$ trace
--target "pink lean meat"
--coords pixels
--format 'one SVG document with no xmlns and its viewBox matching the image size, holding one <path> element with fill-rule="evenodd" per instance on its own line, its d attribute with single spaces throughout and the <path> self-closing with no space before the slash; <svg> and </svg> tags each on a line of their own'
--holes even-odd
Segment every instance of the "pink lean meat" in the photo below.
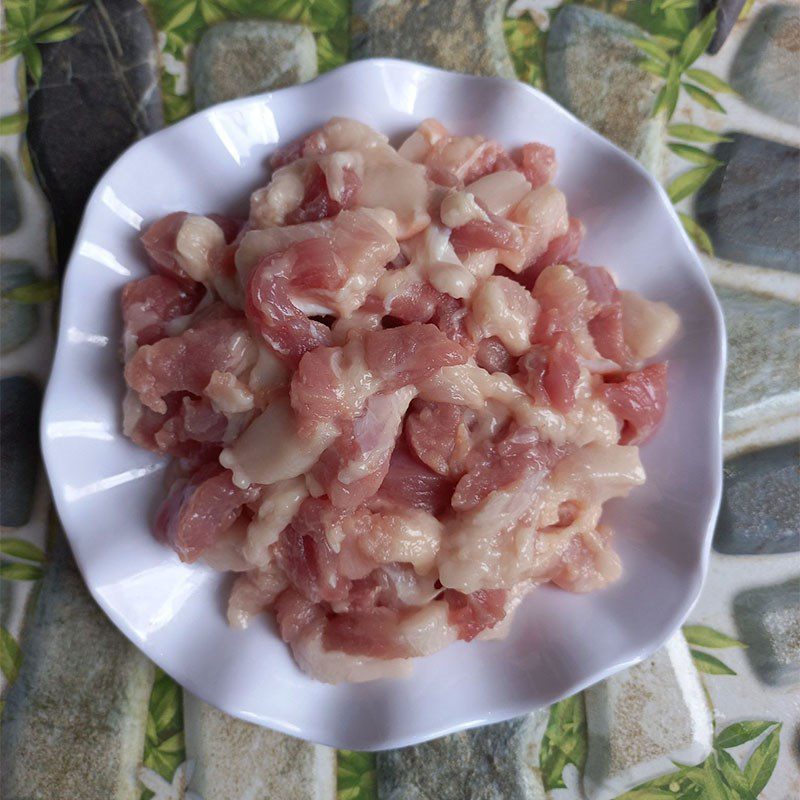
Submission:
<svg viewBox="0 0 800 800">
<path fill-rule="evenodd" d="M 667 363 L 651 363 L 680 327 L 671 308 L 619 288 L 610 270 L 577 260 L 585 230 L 556 186 L 556 152 L 534 141 L 513 152 L 482 136 L 452 134 L 437 120 L 425 120 L 398 148 L 363 123 L 338 117 L 273 154 L 269 180 L 252 194 L 248 220 L 178 211 L 152 223 L 141 237 L 151 275 L 131 281 L 122 292 L 124 376 L 123 430 L 137 445 L 174 459 L 166 473 L 166 492 L 154 522 L 155 534 L 185 562 L 201 560 L 233 577 L 227 620 L 239 629 L 264 612 L 272 615 L 301 669 L 323 682 L 360 681 L 407 674 L 411 661 L 461 640 L 504 636 L 522 596 L 545 582 L 573 592 L 594 592 L 617 578 L 621 570 L 610 529 L 601 522 L 603 505 L 645 481 L 637 450 L 656 430 L 668 403 Z"/>
</svg>

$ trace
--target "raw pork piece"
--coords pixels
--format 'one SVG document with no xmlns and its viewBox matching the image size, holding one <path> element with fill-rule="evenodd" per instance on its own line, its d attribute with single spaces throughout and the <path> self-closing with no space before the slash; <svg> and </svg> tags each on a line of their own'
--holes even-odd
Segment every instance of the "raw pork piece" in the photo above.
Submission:
<svg viewBox="0 0 800 800">
<path fill-rule="evenodd" d="M 606 501 L 626 495 L 645 480 L 637 446 L 654 435 L 667 408 L 667 363 L 652 363 L 678 331 L 680 320 L 668 306 L 619 287 L 610 269 L 578 260 L 585 229 L 557 185 L 556 152 L 536 141 L 510 151 L 492 138 L 449 132 L 438 120 L 424 120 L 396 150 L 387 137 L 356 120 L 335 118 L 272 154 L 270 179 L 251 195 L 248 219 L 176 211 L 150 224 L 141 239 L 151 276 L 131 281 L 122 292 L 124 376 L 123 431 L 136 445 L 173 459 L 165 471 L 166 495 L 155 518 L 154 533 L 185 562 L 202 561 L 231 578 L 227 614 L 230 626 L 243 629 L 261 614 L 274 615 L 279 632 L 303 672 L 330 683 L 405 677 L 413 661 L 455 643 L 503 638 L 524 598 L 544 583 L 578 594 L 600 590 L 618 578 L 623 567 L 614 550 L 614 532 L 601 520 Z"/>
</svg>

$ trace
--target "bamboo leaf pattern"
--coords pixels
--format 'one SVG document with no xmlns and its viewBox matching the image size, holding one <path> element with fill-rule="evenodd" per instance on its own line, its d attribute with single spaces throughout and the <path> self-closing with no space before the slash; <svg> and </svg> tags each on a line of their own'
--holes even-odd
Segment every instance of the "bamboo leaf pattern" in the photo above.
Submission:
<svg viewBox="0 0 800 800">
<path fill-rule="evenodd" d="M 707 674 L 722 675 L 736 675 L 736 672 L 730 668 L 720 660 L 711 655 L 695 649 L 690 650 L 694 664 L 699 671 Z"/>
<path fill-rule="evenodd" d="M 709 237 L 699 224 L 690 216 L 682 212 L 677 212 L 683 226 L 689 236 L 700 250 L 710 255 L 713 255 L 713 246 Z"/>
<path fill-rule="evenodd" d="M 682 85 L 686 90 L 690 97 L 701 105 L 719 113 L 726 113 L 725 109 L 710 93 L 699 87 L 687 82 L 682 82 Z"/>
<path fill-rule="evenodd" d="M 730 725 L 718 734 L 713 745 L 717 748 L 728 748 L 737 746 L 757 738 L 767 730 L 778 723 L 775 721 L 744 721 Z"/>
<path fill-rule="evenodd" d="M 375 772 L 375 754 L 344 750 L 340 750 L 337 754 L 337 800 L 377 800 L 377 788 Z"/>
<path fill-rule="evenodd" d="M 695 125 L 687 124 L 675 124 L 668 127 L 668 134 L 687 141 L 706 143 L 729 142 L 730 138 L 721 135 L 714 132 Z"/>
<path fill-rule="evenodd" d="M 6 290 L 2 292 L 3 299 L 10 300 L 22 304 L 37 304 L 51 301 L 57 297 L 59 292 L 58 282 L 47 280 L 33 282 Z"/>
<path fill-rule="evenodd" d="M 733 793 L 736 800 L 756 800 L 741 770 L 733 757 L 724 750 L 717 750 L 716 755 L 717 765 L 724 781 L 727 786 Z"/>
<path fill-rule="evenodd" d="M 705 166 L 693 169 L 681 174 L 671 182 L 667 188 L 668 195 L 674 204 L 685 198 L 693 194 L 707 181 L 710 176 L 717 168 L 716 166 Z"/>
<path fill-rule="evenodd" d="M 707 70 L 691 68 L 686 70 L 687 77 L 711 90 L 726 93 L 735 93 L 735 90 L 725 81 Z"/>
<path fill-rule="evenodd" d="M 506 43 L 517 77 L 521 80 L 539 88 L 543 87 L 545 75 L 545 51 L 546 35 L 529 16 L 523 15 L 518 17 L 506 17 L 503 22 L 503 26 Z"/>
<path fill-rule="evenodd" d="M 41 579 L 44 573 L 41 568 L 33 565 L 19 562 L 5 562 L 0 565 L 0 578 L 8 580 L 21 581 L 33 581 Z"/>
<path fill-rule="evenodd" d="M 662 64 L 666 64 L 670 62 L 671 58 L 670 54 L 661 46 L 656 42 L 652 40 L 638 37 L 635 37 L 630 40 L 644 52 Z"/>
<path fill-rule="evenodd" d="M 752 753 L 744 769 L 744 776 L 749 785 L 752 794 L 758 796 L 767 784 L 776 766 L 779 754 L 780 744 L 779 737 L 782 725 L 778 724 L 764 739 Z"/>
<path fill-rule="evenodd" d="M 4 626 L 0 626 L 0 669 L 5 677 L 9 684 L 13 684 L 17 679 L 22 659 L 21 651 L 15 639 L 12 635 Z"/>
<path fill-rule="evenodd" d="M 709 45 L 717 26 L 717 10 L 715 9 L 700 21 L 696 27 L 691 30 L 682 43 L 678 55 L 678 59 L 681 69 L 684 70 L 696 61 Z"/>
<path fill-rule="evenodd" d="M 712 649 L 741 648 L 747 647 L 747 645 L 740 641 L 726 635 L 707 626 L 699 625 L 688 625 L 681 628 L 686 640 L 690 645 L 704 647 Z"/>
<path fill-rule="evenodd" d="M 669 149 L 677 155 L 690 162 L 701 165 L 715 165 L 719 166 L 723 163 L 713 156 L 697 147 L 680 143 L 674 142 L 668 144 Z"/>
<path fill-rule="evenodd" d="M 540 767 L 545 788 L 548 791 L 559 788 L 566 788 L 563 778 L 563 771 L 567 764 L 574 764 L 582 774 L 586 759 L 588 737 L 583 693 L 580 693 L 551 706 L 548 722 L 542 741 L 540 753 Z"/>
<path fill-rule="evenodd" d="M 45 561 L 45 554 L 39 547 L 25 540 L 16 538 L 4 537 L 0 541 L 0 553 L 16 558 L 41 563 Z"/>
<path fill-rule="evenodd" d="M 0 48 L 0 61 L 4 61 L 22 53 L 27 71 L 34 84 L 38 84 L 42 74 L 42 58 L 37 44 L 63 41 L 72 37 L 81 29 L 78 25 L 68 24 L 83 8 L 84 4 L 71 4 L 70 0 L 8 0 L 5 4 L 5 27 Z"/>
<path fill-rule="evenodd" d="M 172 678 L 161 670 L 157 668 L 149 703 L 146 733 L 142 764 L 168 781 L 172 781 L 176 770 L 185 760 L 185 752 L 182 699 L 182 690 Z M 142 800 L 152 797 L 152 793 L 145 789 L 142 796 Z"/>
</svg>

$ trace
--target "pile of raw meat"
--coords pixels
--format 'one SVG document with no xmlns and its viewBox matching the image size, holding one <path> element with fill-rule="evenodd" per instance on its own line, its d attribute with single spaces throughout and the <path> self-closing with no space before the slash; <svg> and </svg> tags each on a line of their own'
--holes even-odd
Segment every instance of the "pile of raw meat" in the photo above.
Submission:
<svg viewBox="0 0 800 800">
<path fill-rule="evenodd" d="M 273 156 L 271 181 L 252 195 L 248 220 L 178 212 L 157 221 L 141 236 L 153 274 L 128 284 L 123 292 L 125 375 L 124 431 L 137 445 L 174 457 L 154 531 L 187 563 L 202 558 L 217 569 L 235 573 L 227 616 L 240 628 L 268 609 L 302 669 L 324 682 L 359 681 L 407 673 L 412 657 L 427 655 L 455 641 L 503 637 L 522 596 L 545 581 L 577 593 L 599 589 L 620 575 L 620 565 L 600 516 L 604 502 L 645 481 L 636 446 L 652 434 L 664 413 L 667 396 L 666 364 L 645 365 L 677 331 L 679 318 L 668 306 L 619 289 L 608 270 L 576 260 L 584 225 L 568 215 L 565 197 L 552 183 L 557 167 L 553 149 L 534 142 L 511 154 L 484 137 L 451 135 L 438 121 L 427 120 L 396 150 L 383 135 L 351 119 L 335 119 Z"/>
</svg>

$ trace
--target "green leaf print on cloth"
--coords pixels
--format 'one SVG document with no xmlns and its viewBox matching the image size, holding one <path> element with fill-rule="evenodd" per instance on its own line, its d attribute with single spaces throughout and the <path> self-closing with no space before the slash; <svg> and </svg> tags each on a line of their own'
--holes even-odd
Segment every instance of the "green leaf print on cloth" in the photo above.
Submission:
<svg viewBox="0 0 800 800">
<path fill-rule="evenodd" d="M 338 761 L 337 774 L 337 800 L 374 800 L 377 796 L 377 790 L 375 768 L 375 755 L 371 753 L 341 750 L 337 754 Z"/>
<path fill-rule="evenodd" d="M 38 83 L 42 73 L 42 60 L 38 45 L 67 40 L 81 30 L 78 26 L 70 24 L 70 20 L 83 8 L 83 4 L 75 4 L 70 0 L 5 0 L 4 6 L 5 18 L 5 28 L 0 37 L 0 62 L 22 54 L 28 74 L 34 83 Z"/>
<path fill-rule="evenodd" d="M 170 783 L 177 769 L 185 760 L 182 691 L 179 685 L 161 669 L 157 668 L 149 703 L 143 759 L 143 765 L 152 770 Z M 153 795 L 148 789 L 142 793 L 142 800 L 149 800 Z"/>
<path fill-rule="evenodd" d="M 545 788 L 549 790 L 566 787 L 563 778 L 563 772 L 568 763 L 575 766 L 582 775 L 587 753 L 587 731 L 584 696 L 580 693 L 551 706 L 548 722 L 541 745 L 540 756 L 540 767 Z"/>
</svg>

